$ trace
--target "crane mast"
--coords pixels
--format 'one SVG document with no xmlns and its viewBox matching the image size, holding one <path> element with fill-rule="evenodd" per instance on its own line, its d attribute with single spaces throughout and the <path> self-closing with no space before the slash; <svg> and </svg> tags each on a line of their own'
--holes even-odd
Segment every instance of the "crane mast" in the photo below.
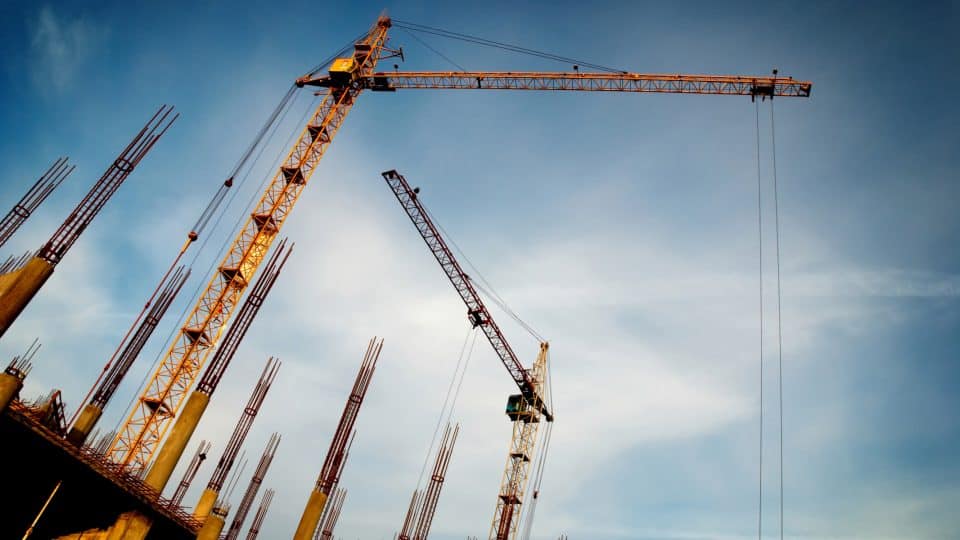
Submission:
<svg viewBox="0 0 960 540">
<path fill-rule="evenodd" d="M 337 74 L 316 110 L 236 237 L 222 262 L 206 287 L 120 430 L 109 451 L 110 459 L 133 472 L 139 472 L 147 467 L 207 359 L 217 343 L 249 283 L 253 278 L 284 223 L 355 100 L 364 88 L 357 80 L 373 72 L 383 52 L 391 20 L 381 16 L 365 37 L 355 44 L 353 57 L 336 60 L 330 71 Z"/>
</svg>

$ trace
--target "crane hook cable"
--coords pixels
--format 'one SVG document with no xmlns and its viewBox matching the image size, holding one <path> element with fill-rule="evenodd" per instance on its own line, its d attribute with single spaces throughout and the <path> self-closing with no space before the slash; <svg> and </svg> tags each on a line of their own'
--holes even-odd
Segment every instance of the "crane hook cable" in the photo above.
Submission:
<svg viewBox="0 0 960 540">
<path fill-rule="evenodd" d="M 453 412 L 456 400 L 470 361 L 476 340 L 476 327 L 470 327 L 465 336 L 454 372 L 451 378 L 443 404 L 420 472 L 415 489 L 419 491 L 427 465 L 432 453 L 438 434 L 446 414 L 448 424 Z M 456 392 L 453 391 L 456 382 Z M 446 411 L 449 403 L 449 412 Z M 461 372 L 461 365 L 464 366 Z M 454 398 L 451 403 L 451 396 Z"/>
<path fill-rule="evenodd" d="M 756 154 L 757 172 L 758 243 L 759 257 L 759 380 L 759 456 L 758 479 L 758 540 L 762 537 L 763 477 L 763 443 L 764 427 L 763 423 L 764 417 L 763 411 L 764 401 L 764 351 L 763 347 L 764 337 L 763 254 L 762 199 L 762 181 L 761 168 L 760 145 L 759 102 L 755 102 L 755 111 Z"/>
<path fill-rule="evenodd" d="M 774 197 L 776 264 L 777 299 L 778 349 L 778 379 L 779 433 L 779 463 L 780 467 L 779 474 L 780 505 L 779 512 L 780 538 L 783 539 L 784 533 L 784 497 L 783 448 L 783 377 L 782 332 L 782 309 L 780 240 L 780 227 L 778 181 L 777 177 L 774 103 L 772 97 L 770 102 L 771 124 L 771 149 Z"/>
</svg>

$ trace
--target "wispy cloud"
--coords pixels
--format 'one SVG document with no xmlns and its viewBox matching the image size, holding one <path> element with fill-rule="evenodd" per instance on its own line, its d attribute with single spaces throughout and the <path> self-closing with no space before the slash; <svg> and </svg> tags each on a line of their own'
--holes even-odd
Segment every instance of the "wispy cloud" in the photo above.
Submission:
<svg viewBox="0 0 960 540">
<path fill-rule="evenodd" d="M 74 83 L 76 76 L 101 45 L 107 31 L 105 26 L 98 25 L 83 17 L 70 19 L 67 15 L 57 13 L 49 6 L 42 6 L 31 29 L 32 76 L 35 84 L 42 88 L 50 87 L 57 91 L 64 91 Z"/>
</svg>

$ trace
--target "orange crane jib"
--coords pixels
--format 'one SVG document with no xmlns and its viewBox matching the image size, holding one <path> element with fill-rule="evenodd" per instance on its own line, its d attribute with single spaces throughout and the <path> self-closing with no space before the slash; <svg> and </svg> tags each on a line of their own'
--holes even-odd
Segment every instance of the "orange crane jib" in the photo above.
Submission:
<svg viewBox="0 0 960 540">
<path fill-rule="evenodd" d="M 566 91 L 588 91 L 738 95 L 757 97 L 810 97 L 812 82 L 794 80 L 790 77 L 663 74 L 569 72 L 456 72 L 424 71 L 420 72 L 380 72 L 356 78 L 356 86 L 376 91 L 394 91 L 398 89 L 468 89 Z M 297 84 L 324 87 L 335 86 L 343 81 L 331 70 L 331 75 L 302 79 Z"/>
</svg>

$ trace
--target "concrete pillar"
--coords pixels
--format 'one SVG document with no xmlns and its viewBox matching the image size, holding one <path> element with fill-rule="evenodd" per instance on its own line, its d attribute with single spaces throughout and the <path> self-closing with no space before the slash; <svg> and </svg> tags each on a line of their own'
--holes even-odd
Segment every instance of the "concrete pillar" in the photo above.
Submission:
<svg viewBox="0 0 960 540">
<path fill-rule="evenodd" d="M 197 535 L 196 540 L 219 540 L 221 532 L 224 527 L 227 513 L 226 509 L 218 507 L 212 510 Z"/>
<path fill-rule="evenodd" d="M 120 515 L 112 527 L 108 530 L 108 534 L 106 536 L 106 540 L 122 540 L 127 536 L 125 536 L 129 522 L 133 512 L 127 512 Z"/>
<path fill-rule="evenodd" d="M 82 446 L 102 414 L 102 410 L 97 406 L 93 404 L 87 404 L 82 411 L 67 436 L 68 442 L 78 447 Z"/>
<path fill-rule="evenodd" d="M 318 525 L 328 496 L 316 489 L 313 489 L 297 528 L 293 536 L 293 540 L 312 540 L 313 536 Z"/>
<path fill-rule="evenodd" d="M 205 488 L 194 510 L 193 514 L 194 518 L 201 522 L 205 520 L 210 513 L 215 503 L 219 493 L 209 488 Z"/>
<path fill-rule="evenodd" d="M 3 413 L 6 409 L 11 401 L 16 397 L 22 387 L 22 381 L 17 377 L 5 372 L 0 372 L 0 413 Z"/>
<path fill-rule="evenodd" d="M 5 276 L 4 282 L 6 286 L 0 293 L 0 335 L 1 337 L 12 324 L 53 272 L 54 268 L 48 261 L 35 256 L 22 268 Z"/>
<path fill-rule="evenodd" d="M 183 453 L 185 448 L 197 426 L 209 402 L 209 396 L 195 390 L 189 397 L 164 444 L 159 451 L 145 479 L 145 483 L 159 492 L 162 492 Z"/>
<path fill-rule="evenodd" d="M 159 451 L 145 479 L 146 484 L 161 494 L 209 402 L 209 395 L 194 391 L 189 397 L 164 444 Z M 151 519 L 136 511 L 132 511 L 121 515 L 111 530 L 111 535 L 107 540 L 141 540 L 145 539 L 150 530 L 152 523 Z M 120 532 L 121 536 L 113 536 L 114 530 L 121 526 L 121 522 L 125 522 L 124 530 Z"/>
</svg>

